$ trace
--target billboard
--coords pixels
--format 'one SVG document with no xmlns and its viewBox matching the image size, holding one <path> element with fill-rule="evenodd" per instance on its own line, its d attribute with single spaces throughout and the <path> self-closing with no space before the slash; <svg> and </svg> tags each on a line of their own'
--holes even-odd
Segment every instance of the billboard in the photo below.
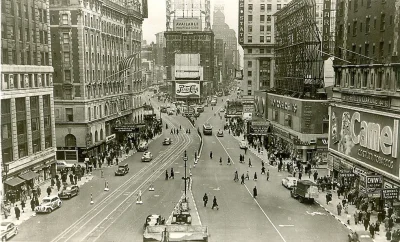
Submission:
<svg viewBox="0 0 400 242">
<path fill-rule="evenodd" d="M 174 19 L 173 24 L 173 31 L 202 31 L 202 24 L 201 19 L 195 18 L 184 18 L 180 19 Z"/>
<path fill-rule="evenodd" d="M 200 82 L 182 82 L 176 81 L 175 84 L 175 93 L 176 97 L 184 97 L 189 98 L 193 97 L 198 98 L 200 97 Z"/>
<path fill-rule="evenodd" d="M 383 171 L 395 176 L 399 176 L 399 164 L 398 160 L 399 140 L 399 121 L 400 117 L 392 114 L 380 112 L 375 112 L 372 110 L 357 108 L 350 109 L 346 107 L 336 106 L 331 107 L 330 115 L 329 150 L 351 160 L 355 160 Z"/>
</svg>

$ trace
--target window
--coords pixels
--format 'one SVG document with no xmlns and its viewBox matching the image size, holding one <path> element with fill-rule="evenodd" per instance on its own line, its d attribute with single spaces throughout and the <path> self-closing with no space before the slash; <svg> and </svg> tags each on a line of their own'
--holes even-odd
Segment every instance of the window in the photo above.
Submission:
<svg viewBox="0 0 400 242">
<path fill-rule="evenodd" d="M 265 4 L 260 4 L 260 11 L 263 11 L 261 12 L 265 11 Z"/>
<path fill-rule="evenodd" d="M 252 85 L 252 81 L 250 80 L 248 80 L 248 85 L 251 86 Z"/>
<path fill-rule="evenodd" d="M 248 22 L 252 22 L 253 20 L 253 16 L 252 15 L 248 15 Z"/>
<path fill-rule="evenodd" d="M 267 25 L 267 32 L 271 32 L 271 25 Z"/>
<path fill-rule="evenodd" d="M 33 153 L 37 153 L 37 152 L 41 151 L 41 144 L 40 137 L 34 140 L 32 140 L 32 145 Z"/>
<path fill-rule="evenodd" d="M 292 116 L 289 114 L 285 114 L 285 126 L 292 127 Z"/>
<path fill-rule="evenodd" d="M 267 15 L 267 21 L 268 23 L 271 22 L 272 17 L 270 16 L 272 15 Z"/>
<path fill-rule="evenodd" d="M 64 52 L 64 63 L 69 64 L 70 62 L 70 52 Z"/>
<path fill-rule="evenodd" d="M 2 99 L 1 102 L 1 108 L 2 114 L 10 114 L 11 112 L 11 100 L 9 99 Z"/>
<path fill-rule="evenodd" d="M 350 87 L 354 87 L 355 83 L 355 71 L 352 70 L 350 73 Z"/>
<path fill-rule="evenodd" d="M 252 71 L 248 71 L 248 77 L 252 77 Z"/>
<path fill-rule="evenodd" d="M 367 7 L 370 8 L 372 3 L 372 0 L 367 0 Z"/>
<path fill-rule="evenodd" d="M 62 14 L 62 24 L 64 25 L 68 25 L 68 15 L 66 14 Z"/>
<path fill-rule="evenodd" d="M 4 139 L 8 139 L 12 137 L 11 128 L 11 123 L 5 123 L 7 124 L 2 124 L 1 127 L 1 138 Z"/>
<path fill-rule="evenodd" d="M 248 61 L 248 68 L 252 68 L 252 64 L 253 62 L 252 61 Z"/>
<path fill-rule="evenodd" d="M 354 37 L 357 33 L 357 25 L 358 27 L 357 21 L 354 21 L 353 24 L 353 35 Z"/>
<path fill-rule="evenodd" d="M 383 58 L 384 56 L 384 42 L 380 42 L 379 47 L 379 57 Z"/>
<path fill-rule="evenodd" d="M 27 20 L 29 18 L 28 11 L 28 7 L 25 3 L 24 6 L 24 15 Z"/>
<path fill-rule="evenodd" d="M 20 158 L 22 158 L 28 155 L 27 148 L 27 143 L 25 142 L 26 143 L 22 143 L 18 144 L 19 159 Z"/>
<path fill-rule="evenodd" d="M 39 123 L 39 118 L 32 118 L 31 121 L 31 128 L 32 132 L 40 130 Z"/>
<path fill-rule="evenodd" d="M 266 36 L 266 41 L 267 43 L 271 43 L 271 36 Z"/>
<path fill-rule="evenodd" d="M 358 11 L 358 1 L 360 0 L 354 0 L 354 12 Z"/>
<path fill-rule="evenodd" d="M 19 120 L 21 121 L 17 121 L 17 135 L 22 135 L 27 133 L 26 128 L 26 120 Z"/>
<path fill-rule="evenodd" d="M 248 90 L 248 95 L 252 95 L 252 91 L 250 90 Z"/>
<path fill-rule="evenodd" d="M 73 109 L 71 108 L 67 108 L 65 109 L 66 113 L 66 119 L 68 122 L 72 122 L 74 121 L 73 114 Z"/>
<path fill-rule="evenodd" d="M 71 83 L 71 71 L 70 70 L 66 70 L 64 71 L 65 83 Z"/>
<path fill-rule="evenodd" d="M 63 43 L 65 44 L 69 44 L 69 40 L 70 42 L 69 38 L 69 34 L 67 33 L 63 33 Z"/>
<path fill-rule="evenodd" d="M 360 25 L 360 29 L 359 32 L 362 33 L 363 29 L 363 23 L 361 21 Z"/>
<path fill-rule="evenodd" d="M 265 53 L 265 49 L 260 49 L 260 54 L 264 54 Z"/>
<path fill-rule="evenodd" d="M 368 79 L 368 72 L 366 71 L 364 71 L 363 76 L 362 83 L 362 87 L 367 87 Z"/>
<path fill-rule="evenodd" d="M 268 12 L 272 11 L 272 4 L 267 4 L 267 10 Z"/>
<path fill-rule="evenodd" d="M 251 11 L 253 10 L 253 4 L 248 4 L 248 10 Z"/>
<path fill-rule="evenodd" d="M 45 149 L 52 147 L 52 138 L 51 134 L 45 137 Z"/>
<path fill-rule="evenodd" d="M 260 32 L 264 32 L 265 26 L 264 25 L 260 25 Z"/>
<path fill-rule="evenodd" d="M 44 9 L 43 12 L 43 22 L 46 23 L 48 22 L 47 17 L 47 10 Z"/>
<path fill-rule="evenodd" d="M 248 50 L 248 54 L 252 54 L 252 49 L 250 47 Z"/>
<path fill-rule="evenodd" d="M 34 96 L 30 97 L 30 109 L 34 110 L 38 110 L 39 108 L 39 97 L 37 96 Z"/>
<path fill-rule="evenodd" d="M 380 30 L 383 31 L 385 30 L 385 14 L 383 14 L 385 13 L 381 14 L 381 17 Z"/>
<path fill-rule="evenodd" d="M 369 55 L 369 45 L 370 44 L 366 43 L 364 48 L 365 48 L 364 52 L 365 50 L 364 55 L 368 57 Z"/>
<path fill-rule="evenodd" d="M 281 10 L 281 4 L 277 4 L 277 10 Z"/>
<path fill-rule="evenodd" d="M 50 108 L 50 95 L 43 95 L 43 109 L 46 110 Z"/>
<path fill-rule="evenodd" d="M 248 36 L 248 43 L 252 43 L 252 36 Z"/>
<path fill-rule="evenodd" d="M 264 43 L 264 36 L 260 36 L 260 43 Z"/>
<path fill-rule="evenodd" d="M 400 90 L 400 69 L 399 67 L 396 71 L 395 69 L 395 79 L 396 77 L 397 90 Z"/>
<path fill-rule="evenodd" d="M 251 33 L 252 31 L 252 25 L 249 25 L 248 28 L 248 32 Z"/>
<path fill-rule="evenodd" d="M 265 21 L 265 15 L 260 15 L 260 23 L 264 23 Z"/>
<path fill-rule="evenodd" d="M 25 112 L 26 108 L 25 98 L 23 97 L 21 98 L 17 98 L 15 99 L 16 111 L 19 112 Z"/>
</svg>

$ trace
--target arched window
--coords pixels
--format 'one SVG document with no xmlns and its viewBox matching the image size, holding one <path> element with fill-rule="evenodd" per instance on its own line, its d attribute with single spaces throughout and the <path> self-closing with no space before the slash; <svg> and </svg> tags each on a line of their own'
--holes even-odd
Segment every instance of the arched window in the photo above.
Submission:
<svg viewBox="0 0 400 242">
<path fill-rule="evenodd" d="M 104 138 L 104 133 L 102 128 L 100 131 L 100 140 L 103 140 Z"/>
<path fill-rule="evenodd" d="M 65 146 L 68 147 L 76 147 L 76 137 L 74 135 L 70 134 L 69 134 L 65 136 Z"/>
<path fill-rule="evenodd" d="M 95 134 L 95 142 L 96 142 L 100 141 L 98 139 L 98 132 L 96 129 Z"/>
</svg>

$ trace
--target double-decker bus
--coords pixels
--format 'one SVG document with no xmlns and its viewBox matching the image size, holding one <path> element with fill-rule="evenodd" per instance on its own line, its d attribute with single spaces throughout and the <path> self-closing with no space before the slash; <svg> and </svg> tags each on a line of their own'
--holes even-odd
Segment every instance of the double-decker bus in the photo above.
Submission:
<svg viewBox="0 0 400 242">
<path fill-rule="evenodd" d="M 203 125 L 203 135 L 212 135 L 212 126 L 208 123 L 207 123 Z"/>
</svg>

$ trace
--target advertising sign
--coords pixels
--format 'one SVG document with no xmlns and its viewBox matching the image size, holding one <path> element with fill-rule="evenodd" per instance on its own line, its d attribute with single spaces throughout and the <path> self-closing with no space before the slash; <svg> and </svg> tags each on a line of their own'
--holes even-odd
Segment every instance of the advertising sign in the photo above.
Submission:
<svg viewBox="0 0 400 242">
<path fill-rule="evenodd" d="M 353 110 L 342 107 L 336 106 L 331 108 L 330 119 L 329 150 L 337 154 L 339 153 L 350 160 L 354 160 L 371 166 L 398 177 L 399 173 L 398 151 L 399 139 L 399 117 L 392 117 L 391 114 L 381 113 L 382 114 L 373 113 L 373 110 L 359 109 Z"/>
<path fill-rule="evenodd" d="M 239 0 L 239 8 L 238 15 L 239 13 L 238 20 L 238 43 L 242 45 L 244 42 L 244 20 L 244 0 Z"/>
<path fill-rule="evenodd" d="M 330 51 L 330 43 L 331 23 L 330 25 L 331 17 L 331 0 L 324 0 L 323 5 L 323 30 L 322 37 L 323 35 L 322 47 L 322 51 L 326 53 L 329 53 Z M 324 55 L 324 59 L 326 59 L 329 57 L 328 55 Z"/>
<path fill-rule="evenodd" d="M 173 30 L 176 31 L 202 31 L 202 24 L 201 19 L 193 18 L 183 18 L 181 19 L 175 19 L 173 23 Z"/>
<path fill-rule="evenodd" d="M 114 131 L 117 132 L 130 132 L 128 133 L 134 132 L 138 132 L 139 130 L 139 128 L 135 125 L 137 124 L 124 124 L 126 125 L 122 125 L 114 127 Z"/>
<path fill-rule="evenodd" d="M 265 122 L 253 121 L 250 126 L 250 132 L 251 134 L 262 135 L 266 135 L 268 131 L 269 125 L 269 124 Z"/>
<path fill-rule="evenodd" d="M 176 81 L 175 86 L 175 93 L 177 97 L 195 97 L 199 98 L 200 96 L 200 83 L 190 82 L 180 82 Z"/>
<path fill-rule="evenodd" d="M 399 192 L 397 188 L 387 188 L 382 190 L 382 198 L 385 199 L 397 199 L 399 195 Z"/>
</svg>

